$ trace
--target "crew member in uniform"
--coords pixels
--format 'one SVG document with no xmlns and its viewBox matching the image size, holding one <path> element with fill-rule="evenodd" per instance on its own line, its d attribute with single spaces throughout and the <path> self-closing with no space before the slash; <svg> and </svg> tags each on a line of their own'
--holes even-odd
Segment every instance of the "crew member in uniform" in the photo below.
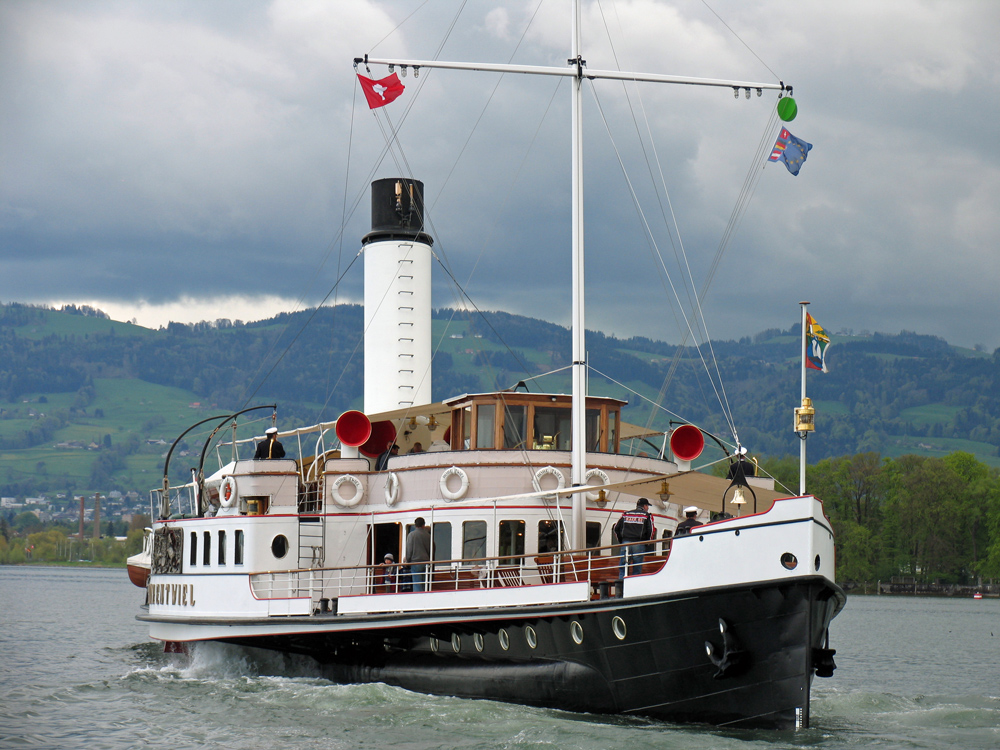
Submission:
<svg viewBox="0 0 1000 750">
<path fill-rule="evenodd" d="M 698 508 L 694 506 L 689 506 L 684 509 L 686 519 L 677 525 L 674 536 L 689 535 L 693 528 L 704 525 L 697 520 L 696 516 L 698 512 Z"/>
<path fill-rule="evenodd" d="M 277 439 L 277 433 L 278 431 L 276 427 L 270 427 L 265 432 L 265 439 L 257 445 L 254 459 L 279 459 L 285 457 L 285 452 L 283 446 Z"/>
<path fill-rule="evenodd" d="M 636 508 L 625 512 L 614 526 L 613 530 L 617 538 L 622 545 L 619 569 L 620 578 L 624 578 L 626 574 L 626 567 L 628 563 L 628 574 L 636 574 L 641 572 L 644 556 L 647 550 L 647 542 L 655 537 L 655 527 L 652 517 L 648 511 L 649 501 L 645 498 L 639 498 Z"/>
</svg>

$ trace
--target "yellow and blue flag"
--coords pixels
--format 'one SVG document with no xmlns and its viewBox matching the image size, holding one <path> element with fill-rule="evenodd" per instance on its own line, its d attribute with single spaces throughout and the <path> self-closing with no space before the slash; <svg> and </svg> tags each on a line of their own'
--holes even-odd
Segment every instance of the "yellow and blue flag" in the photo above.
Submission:
<svg viewBox="0 0 1000 750">
<path fill-rule="evenodd" d="M 823 328 L 812 318 L 811 314 L 806 313 L 806 367 L 824 372 L 828 372 L 825 361 L 825 354 L 830 342 L 830 338 Z"/>
<path fill-rule="evenodd" d="M 808 152 L 812 149 L 812 145 L 792 135 L 787 128 L 782 128 L 768 161 L 781 161 L 785 163 L 787 169 L 792 175 L 797 176 L 802 165 L 807 158 Z"/>
</svg>

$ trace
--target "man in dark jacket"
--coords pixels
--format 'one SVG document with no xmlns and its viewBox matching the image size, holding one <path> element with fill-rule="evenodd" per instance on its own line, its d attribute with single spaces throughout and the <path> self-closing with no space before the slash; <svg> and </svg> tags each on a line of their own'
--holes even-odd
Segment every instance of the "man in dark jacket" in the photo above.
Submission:
<svg viewBox="0 0 1000 750">
<path fill-rule="evenodd" d="M 639 498 L 636 508 L 624 513 L 613 528 L 614 535 L 622 545 L 619 569 L 620 577 L 624 578 L 626 574 L 626 566 L 628 566 L 628 574 L 634 574 L 641 573 L 644 556 L 647 549 L 646 543 L 655 536 L 655 527 L 652 517 L 648 511 L 649 501 L 645 498 Z"/>
<path fill-rule="evenodd" d="M 398 444 L 392 443 L 383 453 L 378 456 L 375 467 L 376 471 L 383 471 L 387 470 L 390 457 L 398 456 L 399 452 Z"/>
<path fill-rule="evenodd" d="M 426 528 L 426 523 L 423 517 L 417 517 L 412 528 L 407 535 L 405 547 L 405 557 L 410 569 L 413 591 L 426 591 L 427 567 L 430 560 L 431 542 L 430 529 Z"/>
<path fill-rule="evenodd" d="M 689 506 L 684 509 L 686 519 L 677 525 L 674 536 L 680 536 L 690 534 L 693 528 L 703 525 L 696 517 L 698 512 L 698 508 L 694 506 Z"/>
<path fill-rule="evenodd" d="M 265 439 L 257 445 L 254 459 L 279 459 L 285 457 L 285 452 L 283 446 L 277 439 L 277 427 L 270 427 L 265 432 Z"/>
</svg>

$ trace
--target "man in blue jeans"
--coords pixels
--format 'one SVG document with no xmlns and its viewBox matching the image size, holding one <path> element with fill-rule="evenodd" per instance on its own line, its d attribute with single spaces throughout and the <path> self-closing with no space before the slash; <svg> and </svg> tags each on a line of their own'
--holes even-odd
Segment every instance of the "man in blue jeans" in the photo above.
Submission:
<svg viewBox="0 0 1000 750">
<path fill-rule="evenodd" d="M 426 526 L 425 519 L 421 517 L 416 517 L 413 527 L 407 535 L 405 552 L 406 560 L 409 564 L 413 591 L 426 591 L 426 578 L 427 564 L 430 559 L 430 531 Z"/>
<path fill-rule="evenodd" d="M 613 529 L 615 535 L 622 545 L 619 572 L 622 579 L 628 574 L 633 574 L 641 573 L 643 561 L 646 550 L 646 543 L 655 536 L 655 526 L 648 510 L 649 502 L 646 498 L 639 498 L 636 508 L 625 512 L 615 525 Z"/>
</svg>

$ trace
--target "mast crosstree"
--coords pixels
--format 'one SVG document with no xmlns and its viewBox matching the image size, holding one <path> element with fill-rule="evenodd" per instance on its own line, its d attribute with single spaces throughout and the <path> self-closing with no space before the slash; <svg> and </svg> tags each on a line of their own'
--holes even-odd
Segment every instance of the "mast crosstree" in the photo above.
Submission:
<svg viewBox="0 0 1000 750">
<path fill-rule="evenodd" d="M 586 347 L 585 343 L 583 175 L 582 83 L 584 79 L 593 80 L 598 79 L 715 87 L 750 90 L 792 91 L 784 82 L 768 83 L 617 71 L 588 69 L 581 51 L 580 21 L 581 17 L 579 0 L 574 0 L 571 29 L 570 56 L 565 67 L 381 58 L 365 56 L 353 59 L 355 64 L 375 64 L 411 68 L 416 72 L 425 68 L 569 77 L 573 79 L 571 87 L 572 217 L 572 389 L 573 402 L 572 413 L 571 482 L 575 486 L 584 484 L 586 469 Z M 585 545 L 585 499 L 581 493 L 575 493 L 573 503 L 570 542 L 573 549 L 582 549 Z"/>
</svg>

